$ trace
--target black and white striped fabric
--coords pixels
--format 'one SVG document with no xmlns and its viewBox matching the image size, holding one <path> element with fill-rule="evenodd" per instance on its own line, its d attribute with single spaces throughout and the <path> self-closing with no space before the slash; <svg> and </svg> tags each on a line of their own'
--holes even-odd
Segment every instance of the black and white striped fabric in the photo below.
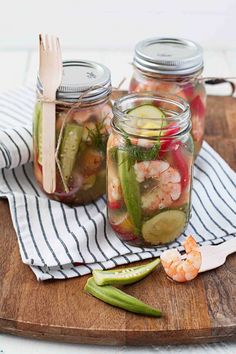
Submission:
<svg viewBox="0 0 236 354">
<path fill-rule="evenodd" d="M 55 201 L 48 200 L 38 187 L 34 180 L 32 168 L 32 138 L 31 129 L 32 113 L 35 97 L 33 88 L 24 87 L 0 96 L 0 196 L 8 199 L 12 218 L 19 245 L 22 261 L 30 266 L 38 280 L 55 279 L 62 279 L 84 275 L 96 268 L 101 269 L 107 269 L 118 265 L 158 256 L 167 247 L 157 248 L 148 248 L 132 247 L 121 242 L 110 228 L 106 218 L 106 201 L 104 197 L 89 205 L 72 208 Z M 202 150 L 195 164 L 193 193 L 192 200 L 193 204 L 191 220 L 185 234 L 168 247 L 181 247 L 180 243 L 186 234 L 193 233 L 200 244 L 216 244 L 236 236 L 236 174 L 208 144 L 204 143 Z"/>
</svg>

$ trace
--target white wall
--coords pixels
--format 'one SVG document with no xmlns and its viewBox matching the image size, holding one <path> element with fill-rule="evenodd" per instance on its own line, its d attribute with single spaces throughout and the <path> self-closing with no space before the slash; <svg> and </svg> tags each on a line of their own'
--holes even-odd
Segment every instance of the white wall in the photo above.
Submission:
<svg viewBox="0 0 236 354">
<path fill-rule="evenodd" d="M 83 49 L 93 48 L 108 49 L 131 49 L 138 40 L 148 37 L 168 35 L 175 36 L 181 36 L 199 41 L 205 48 L 215 49 L 236 48 L 236 33 L 235 29 L 236 15 L 236 0 L 36 0 L 0 0 L 0 49 L 20 48 L 18 49 L 32 48 L 37 46 L 37 36 L 39 32 L 47 32 L 59 35 L 64 48 L 75 47 Z"/>
</svg>

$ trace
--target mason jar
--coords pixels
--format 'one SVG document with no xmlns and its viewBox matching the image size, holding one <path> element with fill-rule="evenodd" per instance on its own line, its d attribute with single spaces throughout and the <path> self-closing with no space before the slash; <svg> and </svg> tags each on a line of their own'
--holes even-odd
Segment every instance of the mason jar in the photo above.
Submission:
<svg viewBox="0 0 236 354">
<path fill-rule="evenodd" d="M 116 101 L 113 106 L 112 133 L 109 137 L 107 147 L 107 206 L 109 223 L 120 239 L 132 245 L 141 246 L 156 246 L 170 243 L 180 236 L 184 231 L 189 221 L 191 208 L 192 172 L 194 147 L 192 138 L 190 133 L 191 127 L 190 111 L 188 103 L 178 96 L 166 95 L 161 96 L 150 93 L 139 93 L 128 95 Z"/>
<path fill-rule="evenodd" d="M 112 109 L 110 99 L 110 95 L 112 90 L 110 72 L 106 66 L 90 61 L 63 61 L 63 74 L 61 84 L 57 91 L 56 118 L 56 124 L 55 129 L 56 141 L 55 152 L 58 148 L 58 162 L 56 165 L 56 187 L 55 192 L 51 194 L 47 194 L 49 198 L 57 200 L 70 205 L 81 205 L 95 200 L 104 194 L 106 189 L 106 149 L 107 139 L 110 132 L 110 121 L 112 117 Z M 38 77 L 37 88 L 38 100 L 35 106 L 33 128 L 34 156 L 34 169 L 36 180 L 43 191 L 42 176 L 42 98 L 43 93 L 39 78 Z"/>
<path fill-rule="evenodd" d="M 129 88 L 129 92 L 135 92 L 152 91 L 156 93 L 168 93 L 177 95 L 183 98 L 190 104 L 192 124 L 192 129 L 191 133 L 193 138 L 196 157 L 200 150 L 202 145 L 204 135 L 205 123 L 206 101 L 206 94 L 204 82 L 201 76 L 203 69 L 203 52 L 201 47 L 196 43 L 189 40 L 174 38 L 155 38 L 145 40 L 140 42 L 136 45 L 133 63 L 134 71 Z"/>
</svg>

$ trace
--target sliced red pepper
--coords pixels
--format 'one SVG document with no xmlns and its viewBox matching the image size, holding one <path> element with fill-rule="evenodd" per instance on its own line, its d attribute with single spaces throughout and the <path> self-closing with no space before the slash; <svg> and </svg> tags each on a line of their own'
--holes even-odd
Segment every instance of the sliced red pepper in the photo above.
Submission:
<svg viewBox="0 0 236 354">
<path fill-rule="evenodd" d="M 169 136 L 170 136 L 170 139 L 165 139 L 162 143 L 158 154 L 159 158 L 162 158 L 168 150 L 173 141 L 172 136 L 173 135 L 177 134 L 179 131 L 179 127 L 175 125 L 177 124 L 175 123 L 170 123 L 168 127 L 166 132 L 163 135 L 164 139 L 165 138 Z"/>
<path fill-rule="evenodd" d="M 205 117 L 205 113 L 206 109 L 205 106 L 202 101 L 200 96 L 198 95 L 191 101 L 190 105 L 192 116 L 196 115 L 200 117 L 200 118 L 204 118 Z"/>
<path fill-rule="evenodd" d="M 116 200 L 118 201 L 108 201 L 108 208 L 113 209 L 120 209 L 122 206 L 122 201 L 120 200 Z"/>
<path fill-rule="evenodd" d="M 181 183 L 182 191 L 186 188 L 189 182 L 189 170 L 188 165 L 186 161 L 180 148 L 182 144 L 180 143 L 182 142 L 177 142 L 175 148 L 172 148 L 171 152 L 173 160 L 173 163 L 178 170 L 181 176 Z M 176 148 L 177 146 L 177 150 Z"/>
</svg>

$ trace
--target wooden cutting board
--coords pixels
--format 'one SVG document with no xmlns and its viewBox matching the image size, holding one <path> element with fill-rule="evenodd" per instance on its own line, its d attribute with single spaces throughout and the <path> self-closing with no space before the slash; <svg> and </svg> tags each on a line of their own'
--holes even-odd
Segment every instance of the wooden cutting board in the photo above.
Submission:
<svg viewBox="0 0 236 354">
<path fill-rule="evenodd" d="M 213 342 L 236 338 L 236 254 L 230 256 L 225 265 L 216 270 L 199 275 L 195 280 L 186 284 L 177 284 L 167 279 L 161 268 L 139 283 L 126 287 L 127 292 L 156 307 L 163 311 L 164 317 L 160 319 L 150 318 L 133 314 L 111 307 L 83 292 L 83 288 L 88 277 L 76 278 L 70 280 L 50 281 L 41 283 L 37 282 L 31 270 L 21 262 L 17 243 L 10 216 L 7 202 L 1 199 L 0 207 L 0 331 L 17 335 L 37 338 L 80 343 L 122 345 L 148 345 L 184 343 L 196 343 Z M 236 171 L 236 99 L 228 97 L 216 97 L 210 96 L 208 100 L 206 139 L 227 161 Z"/>
</svg>

